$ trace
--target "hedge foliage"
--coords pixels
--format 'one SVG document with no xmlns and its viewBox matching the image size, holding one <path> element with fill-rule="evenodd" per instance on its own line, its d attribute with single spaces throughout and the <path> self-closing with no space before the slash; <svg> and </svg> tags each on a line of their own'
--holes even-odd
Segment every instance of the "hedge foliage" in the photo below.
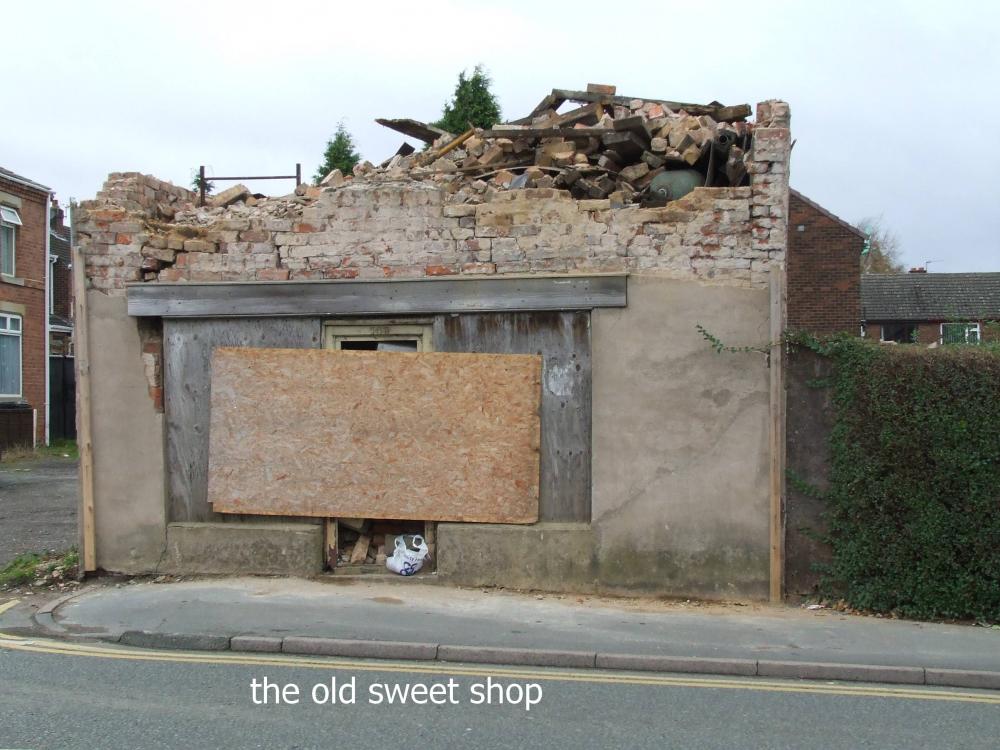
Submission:
<svg viewBox="0 0 1000 750">
<path fill-rule="evenodd" d="M 822 593 L 845 599 L 852 607 L 919 618 L 952 618 L 1000 621 L 1000 347 L 961 345 L 929 349 L 913 346 L 882 346 L 861 340 L 843 338 L 823 343 L 812 341 L 809 347 L 834 359 L 833 394 L 835 425 L 830 437 L 832 462 L 826 519 L 833 560 L 823 572 Z"/>
</svg>

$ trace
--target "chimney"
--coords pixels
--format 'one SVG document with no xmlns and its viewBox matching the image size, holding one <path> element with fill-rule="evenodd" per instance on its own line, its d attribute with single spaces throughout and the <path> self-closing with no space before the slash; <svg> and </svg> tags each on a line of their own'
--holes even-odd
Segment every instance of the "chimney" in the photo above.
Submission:
<svg viewBox="0 0 1000 750">
<path fill-rule="evenodd" d="M 914 273 L 927 273 L 926 268 L 922 267 L 914 267 L 909 270 L 909 273 L 913 274 Z"/>
</svg>

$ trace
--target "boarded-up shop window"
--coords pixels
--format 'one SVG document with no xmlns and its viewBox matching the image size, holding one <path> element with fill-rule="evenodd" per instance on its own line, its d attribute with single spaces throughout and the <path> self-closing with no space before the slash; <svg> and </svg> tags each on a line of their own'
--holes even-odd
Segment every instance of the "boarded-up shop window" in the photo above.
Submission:
<svg viewBox="0 0 1000 750">
<path fill-rule="evenodd" d="M 324 347 L 329 349 L 346 350 L 418 352 L 432 352 L 431 325 L 383 325 L 355 324 L 349 325 L 329 324 L 325 326 Z"/>
</svg>

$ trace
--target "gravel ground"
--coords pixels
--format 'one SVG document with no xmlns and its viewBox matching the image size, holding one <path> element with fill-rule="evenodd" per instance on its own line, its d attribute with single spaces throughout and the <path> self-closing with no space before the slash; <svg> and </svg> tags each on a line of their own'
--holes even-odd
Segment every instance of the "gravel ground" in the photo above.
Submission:
<svg viewBox="0 0 1000 750">
<path fill-rule="evenodd" d="M 28 459 L 7 463 L 0 463 L 0 568 L 21 553 L 51 550 L 62 551 L 77 543 L 77 494 L 78 480 L 76 459 L 48 458 Z"/>
</svg>

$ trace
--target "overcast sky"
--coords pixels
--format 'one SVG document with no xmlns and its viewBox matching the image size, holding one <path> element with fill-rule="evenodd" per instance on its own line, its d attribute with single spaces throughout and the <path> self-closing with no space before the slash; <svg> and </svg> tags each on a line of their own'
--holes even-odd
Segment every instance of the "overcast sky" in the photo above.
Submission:
<svg viewBox="0 0 1000 750">
<path fill-rule="evenodd" d="M 188 2 L 49 2 L 5 4 L 2 89 L 7 108 L 0 124 L 0 165 L 54 188 L 62 201 L 92 197 L 110 171 L 141 171 L 186 186 L 200 163 L 216 174 L 291 174 L 297 161 L 311 178 L 336 123 L 343 118 L 364 157 L 377 162 L 394 153 L 402 137 L 373 123 L 380 116 L 436 120 L 461 70 L 482 62 L 490 72 L 505 118 L 523 116 L 552 88 L 584 88 L 589 81 L 616 84 L 621 94 L 695 102 L 743 103 L 781 97 L 792 105 L 792 186 L 851 223 L 878 214 L 899 237 L 907 266 L 933 261 L 930 271 L 1000 271 L 1000 153 L 997 142 L 1000 102 L 999 2 L 935 2 L 629 2 L 435 2 Z M 274 195 L 290 191 L 291 183 L 260 183 L 254 188 Z"/>
</svg>

